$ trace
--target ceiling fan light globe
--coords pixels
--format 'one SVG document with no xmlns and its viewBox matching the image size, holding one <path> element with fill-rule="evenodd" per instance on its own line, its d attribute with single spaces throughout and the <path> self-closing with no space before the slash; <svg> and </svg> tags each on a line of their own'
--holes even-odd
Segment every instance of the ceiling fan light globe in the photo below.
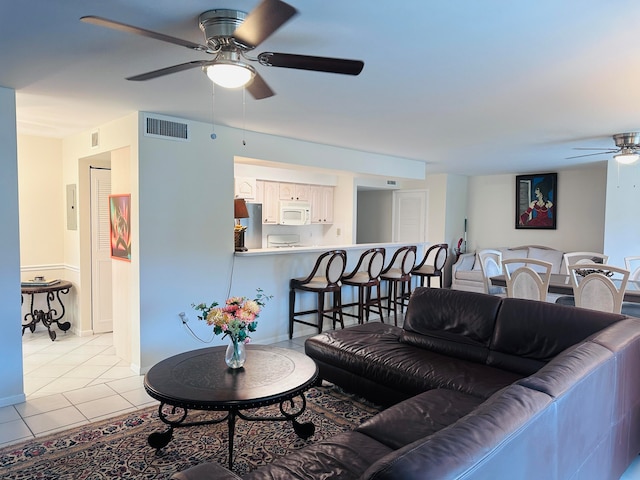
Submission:
<svg viewBox="0 0 640 480">
<path fill-rule="evenodd" d="M 625 164 L 632 164 L 636 162 L 640 157 L 640 155 L 635 153 L 623 153 L 615 155 L 614 154 L 614 158 L 618 163 Z"/>
<path fill-rule="evenodd" d="M 224 63 L 220 63 L 206 67 L 206 73 L 210 80 L 221 87 L 233 89 L 242 87 L 251 81 L 254 75 L 254 71 L 250 68 L 244 66 Z"/>
</svg>

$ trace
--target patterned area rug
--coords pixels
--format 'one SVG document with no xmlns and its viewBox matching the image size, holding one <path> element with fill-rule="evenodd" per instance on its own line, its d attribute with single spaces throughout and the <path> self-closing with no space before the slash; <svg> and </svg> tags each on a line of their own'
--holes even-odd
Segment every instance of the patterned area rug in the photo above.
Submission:
<svg viewBox="0 0 640 480">
<path fill-rule="evenodd" d="M 166 430 L 166 426 L 159 420 L 157 407 L 150 407 L 129 414 L 0 449 L 0 475 L 3 480 L 19 479 L 94 480 L 122 478 L 137 479 L 167 479 L 174 473 L 204 462 L 216 462 L 228 466 L 228 438 L 227 423 L 174 429 L 172 441 L 158 452 L 147 444 L 149 433 Z M 352 429 L 375 414 L 379 409 L 375 406 L 345 393 L 330 384 L 310 389 L 306 394 L 308 408 L 298 420 L 302 422 L 311 421 L 315 426 L 315 434 L 307 440 L 300 439 L 294 432 L 290 422 L 237 421 L 234 450 L 234 471 L 241 475 L 305 445 L 333 436 L 339 432 Z M 278 405 L 252 411 L 252 415 L 279 416 Z M 198 419 L 213 418 L 221 413 L 206 412 L 198 414 Z"/>
</svg>

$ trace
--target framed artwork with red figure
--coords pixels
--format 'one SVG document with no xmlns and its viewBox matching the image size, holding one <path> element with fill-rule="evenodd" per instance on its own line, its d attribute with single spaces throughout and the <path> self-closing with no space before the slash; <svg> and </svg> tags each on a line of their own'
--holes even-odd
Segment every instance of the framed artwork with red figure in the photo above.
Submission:
<svg viewBox="0 0 640 480">
<path fill-rule="evenodd" d="M 126 261 L 131 261 L 131 194 L 123 194 L 119 195 L 109 195 L 110 224 L 110 240 L 111 258 Z"/>
<path fill-rule="evenodd" d="M 516 176 L 515 220 L 515 225 L 516 229 L 557 229 L 557 173 L 546 173 L 544 174 L 522 175 Z"/>
</svg>

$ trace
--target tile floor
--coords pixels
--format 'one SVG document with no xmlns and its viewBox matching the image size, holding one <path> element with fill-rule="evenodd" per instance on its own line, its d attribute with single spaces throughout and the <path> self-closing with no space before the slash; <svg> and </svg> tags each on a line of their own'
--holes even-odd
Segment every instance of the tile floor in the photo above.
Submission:
<svg viewBox="0 0 640 480">
<path fill-rule="evenodd" d="M 70 332 L 59 332 L 56 340 L 52 342 L 44 328 L 33 333 L 26 331 L 23 338 L 24 385 L 27 399 L 24 403 L 0 408 L 0 447 L 86 424 L 152 405 L 158 402 L 148 396 L 143 387 L 143 376 L 135 374 L 126 363 L 115 356 L 111 333 L 79 338 Z M 305 337 L 274 344 L 282 347 L 303 350 Z"/>
<path fill-rule="evenodd" d="M 143 377 L 132 372 L 128 365 L 115 356 L 111 334 L 104 334 L 87 337 L 78 337 L 69 332 L 65 334 L 61 332 L 53 343 L 44 329 L 35 333 L 25 332 L 23 339 L 24 380 L 27 399 L 24 403 L 0 408 L 0 447 L 97 421 L 158 403 L 147 395 L 142 385 Z M 640 456 L 622 476 L 619 480 L 640 480 Z M 273 345 L 304 351 L 304 336 Z"/>
</svg>

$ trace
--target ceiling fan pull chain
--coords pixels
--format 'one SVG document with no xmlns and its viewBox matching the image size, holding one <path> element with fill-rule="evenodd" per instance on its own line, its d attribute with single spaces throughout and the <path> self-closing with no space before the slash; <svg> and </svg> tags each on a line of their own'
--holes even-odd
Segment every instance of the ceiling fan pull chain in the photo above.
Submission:
<svg viewBox="0 0 640 480">
<path fill-rule="evenodd" d="M 243 140 L 242 142 L 243 146 L 246 145 L 246 89 L 244 86 L 242 89 L 243 113 Z"/>
<path fill-rule="evenodd" d="M 215 132 L 215 84 L 212 81 L 212 86 L 212 132 L 210 136 L 212 140 L 216 140 L 217 136 Z"/>
</svg>

